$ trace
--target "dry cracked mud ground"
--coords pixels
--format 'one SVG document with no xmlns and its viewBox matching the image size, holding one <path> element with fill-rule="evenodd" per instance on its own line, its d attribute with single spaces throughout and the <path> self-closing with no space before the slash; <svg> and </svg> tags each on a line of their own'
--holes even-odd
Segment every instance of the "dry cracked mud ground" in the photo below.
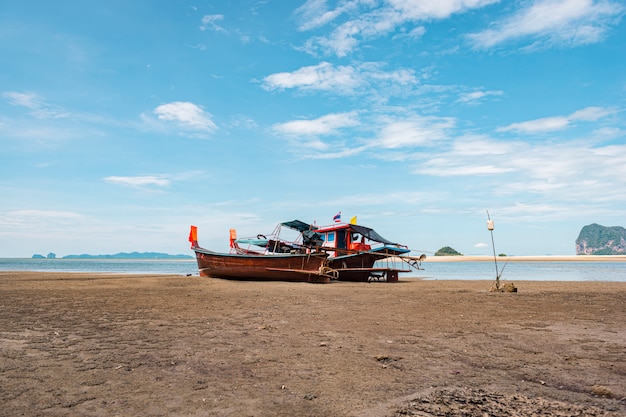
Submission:
<svg viewBox="0 0 626 417">
<path fill-rule="evenodd" d="M 433 416 L 626 416 L 626 282 L 517 282 L 518 293 L 489 293 L 489 281 L 425 281 L 409 278 L 397 283 L 333 283 L 325 285 L 273 282 L 243 282 L 165 275 L 111 275 L 71 273 L 0 272 L 0 416 Z"/>
</svg>

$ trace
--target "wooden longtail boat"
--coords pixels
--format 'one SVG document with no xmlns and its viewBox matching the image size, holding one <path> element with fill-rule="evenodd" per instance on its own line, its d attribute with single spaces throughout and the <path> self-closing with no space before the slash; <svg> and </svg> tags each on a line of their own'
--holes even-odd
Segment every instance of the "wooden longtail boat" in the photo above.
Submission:
<svg viewBox="0 0 626 417">
<path fill-rule="evenodd" d="M 191 244 L 196 256 L 200 276 L 228 279 L 245 280 L 292 281 L 318 283 L 329 283 L 330 279 L 336 277 L 327 266 L 328 255 L 324 252 L 306 253 L 281 253 L 263 254 L 251 251 L 239 251 L 235 250 L 231 253 L 218 253 L 199 247 L 197 240 L 197 229 L 192 225 L 190 236 Z"/>
<path fill-rule="evenodd" d="M 414 257 L 408 255 L 410 251 L 406 246 L 389 241 L 370 228 L 350 223 L 338 222 L 330 226 L 319 227 L 297 220 L 280 223 L 269 237 L 260 234 L 253 238 L 238 239 L 235 230 L 231 229 L 230 241 L 231 253 L 216 253 L 197 246 L 196 228 L 192 226 L 190 240 L 197 259 L 200 275 L 232 279 L 327 282 L 331 280 L 368 282 L 374 280 L 397 282 L 399 273 L 407 273 L 420 268 L 421 262 L 426 256 Z M 283 227 L 296 232 L 295 238 L 288 240 L 280 236 Z"/>
</svg>

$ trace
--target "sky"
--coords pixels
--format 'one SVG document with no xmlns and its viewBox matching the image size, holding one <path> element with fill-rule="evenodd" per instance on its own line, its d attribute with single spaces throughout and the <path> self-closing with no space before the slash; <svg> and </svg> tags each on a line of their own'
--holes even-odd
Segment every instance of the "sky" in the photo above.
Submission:
<svg viewBox="0 0 626 417">
<path fill-rule="evenodd" d="M 0 258 L 30 257 L 34 254 L 108 254 L 137 251 L 189 254 L 189 225 L 197 225 L 200 246 L 219 251 L 228 251 L 228 229 L 235 228 L 239 236 L 269 234 L 279 222 L 296 219 L 320 225 L 330 224 L 338 212 L 346 222 L 356 215 L 358 223 L 427 256 L 447 245 L 466 255 L 492 254 L 492 240 L 485 221 L 493 218 L 495 251 L 512 255 L 575 255 L 575 240 L 584 225 L 626 226 L 626 2 L 619 0 L 403 0 L 213 1 L 115 0 L 83 2 L 72 0 L 0 0 Z"/>
</svg>

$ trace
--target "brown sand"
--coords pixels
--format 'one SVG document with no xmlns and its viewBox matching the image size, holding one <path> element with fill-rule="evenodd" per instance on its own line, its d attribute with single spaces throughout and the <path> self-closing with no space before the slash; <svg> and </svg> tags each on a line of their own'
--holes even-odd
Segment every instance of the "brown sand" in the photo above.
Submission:
<svg viewBox="0 0 626 417">
<path fill-rule="evenodd" d="M 336 283 L 329 284 L 236 282 L 196 277 L 0 272 L 0 416 L 113 416 L 484 416 L 567 415 L 626 416 L 626 283 L 572 282 L 518 282 L 519 293 L 488 293 L 489 281 L 423 281 L 406 279 L 398 283 Z"/>
</svg>

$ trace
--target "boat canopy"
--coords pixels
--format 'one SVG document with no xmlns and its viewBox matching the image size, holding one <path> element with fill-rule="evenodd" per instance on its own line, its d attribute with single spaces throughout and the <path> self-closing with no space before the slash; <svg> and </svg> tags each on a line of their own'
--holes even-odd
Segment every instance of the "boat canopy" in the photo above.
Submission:
<svg viewBox="0 0 626 417">
<path fill-rule="evenodd" d="M 289 221 L 281 223 L 281 225 L 290 228 L 299 232 L 303 232 L 309 230 L 315 230 L 317 227 L 311 225 L 306 223 L 299 220 L 291 220 L 293 221 Z"/>
<path fill-rule="evenodd" d="M 386 245 L 393 245 L 400 246 L 400 244 L 392 242 L 380 236 L 377 232 L 370 228 L 358 225 L 350 225 L 350 228 L 355 232 L 359 233 L 364 236 L 369 240 L 385 244 Z"/>
<path fill-rule="evenodd" d="M 369 240 L 388 245 L 403 246 L 398 243 L 393 242 L 386 239 L 381 236 L 373 229 L 363 226 L 353 224 L 349 224 L 348 227 L 353 232 L 359 233 L 364 236 Z M 318 239 L 317 234 L 309 233 L 304 233 L 320 229 L 318 227 L 299 220 L 293 220 L 291 221 L 283 222 L 281 225 L 297 231 L 303 234 L 306 240 Z"/>
<path fill-rule="evenodd" d="M 267 247 L 268 243 L 269 243 L 267 239 L 258 239 L 246 238 L 242 238 L 240 239 L 236 239 L 235 242 L 239 244 L 243 244 L 254 245 L 262 247 Z"/>
</svg>

